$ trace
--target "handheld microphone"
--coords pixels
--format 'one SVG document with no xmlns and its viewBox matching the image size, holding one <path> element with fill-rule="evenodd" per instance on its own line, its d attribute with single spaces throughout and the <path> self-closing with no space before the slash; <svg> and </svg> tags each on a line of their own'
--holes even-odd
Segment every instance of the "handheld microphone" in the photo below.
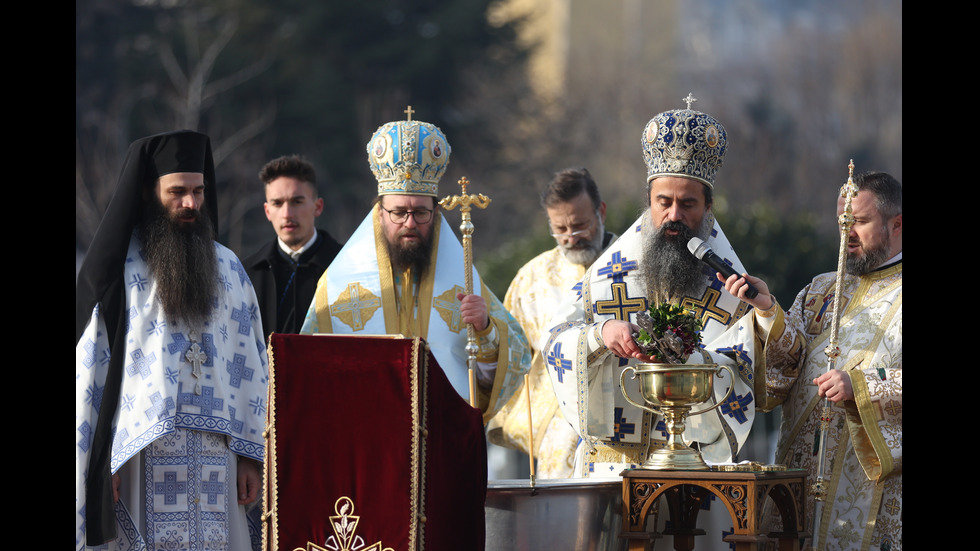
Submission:
<svg viewBox="0 0 980 551">
<path fill-rule="evenodd" d="M 726 279 L 733 275 L 739 275 L 735 270 L 720 257 L 711 250 L 711 249 L 704 241 L 697 237 L 692 237 L 688 243 L 688 249 L 695 257 L 704 262 L 716 271 L 722 274 Z M 750 299 L 755 298 L 758 294 L 758 290 L 750 283 L 746 280 L 747 288 L 745 296 Z"/>
</svg>

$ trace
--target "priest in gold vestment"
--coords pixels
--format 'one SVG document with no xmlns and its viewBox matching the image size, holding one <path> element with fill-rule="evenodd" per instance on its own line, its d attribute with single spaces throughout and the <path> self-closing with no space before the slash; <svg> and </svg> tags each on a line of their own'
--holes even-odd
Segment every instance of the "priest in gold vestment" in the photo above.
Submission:
<svg viewBox="0 0 980 551">
<path fill-rule="evenodd" d="M 782 404 L 782 418 L 775 460 L 792 468 L 807 469 L 809 483 L 817 479 L 819 458 L 816 452 L 823 398 L 834 404 L 825 441 L 824 480 L 826 496 L 819 519 L 813 519 L 814 497 L 807 495 L 807 531 L 816 535 L 823 549 L 896 551 L 902 549 L 902 189 L 898 181 L 884 173 L 865 173 L 854 178 L 859 193 L 852 201 L 854 224 L 849 233 L 838 342 L 841 353 L 834 370 L 828 370 L 827 346 L 830 336 L 836 273 L 819 274 L 798 296 L 788 312 L 758 304 L 752 314 L 759 329 L 768 332 L 764 369 L 766 396 L 758 402 L 765 411 Z M 738 297 L 745 280 L 758 284 L 758 278 L 732 276 L 725 286 Z M 843 212 L 844 198 L 839 199 L 838 213 Z"/>
<path fill-rule="evenodd" d="M 591 174 L 584 168 L 570 168 L 557 173 L 542 194 L 541 203 L 547 214 L 551 233 L 558 243 L 555 247 L 536 256 L 520 269 L 509 287 L 503 304 L 524 329 L 533 350 L 530 378 L 530 394 L 521 386 L 505 407 L 488 425 L 488 438 L 492 443 L 529 453 L 529 439 L 533 433 L 533 456 L 536 461 L 536 474 L 541 480 L 572 477 L 575 453 L 580 437 L 560 411 L 544 358 L 537 343 L 548 328 L 548 323 L 559 305 L 564 292 L 573 288 L 596 258 L 617 237 L 604 229 L 606 205 Z M 528 417 L 528 393 L 531 404 L 530 423 Z"/>
</svg>

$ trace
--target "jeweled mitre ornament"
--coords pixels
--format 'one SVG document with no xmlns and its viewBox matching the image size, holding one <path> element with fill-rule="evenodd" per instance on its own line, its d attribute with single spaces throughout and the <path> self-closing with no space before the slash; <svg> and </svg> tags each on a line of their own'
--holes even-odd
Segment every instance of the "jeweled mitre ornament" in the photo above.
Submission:
<svg viewBox="0 0 980 551">
<path fill-rule="evenodd" d="M 367 145 L 367 150 L 370 168 L 378 183 L 378 195 L 395 194 L 438 196 L 438 183 L 448 165 L 451 149 L 442 131 L 434 125 L 422 121 L 404 120 L 384 124 L 376 131 Z"/>
<path fill-rule="evenodd" d="M 644 159 L 648 169 L 647 181 L 660 176 L 678 176 L 696 179 L 713 188 L 714 179 L 722 163 L 727 147 L 727 134 L 721 123 L 707 114 L 689 108 L 662 112 L 649 121 L 644 129 L 641 140 Z"/>
</svg>

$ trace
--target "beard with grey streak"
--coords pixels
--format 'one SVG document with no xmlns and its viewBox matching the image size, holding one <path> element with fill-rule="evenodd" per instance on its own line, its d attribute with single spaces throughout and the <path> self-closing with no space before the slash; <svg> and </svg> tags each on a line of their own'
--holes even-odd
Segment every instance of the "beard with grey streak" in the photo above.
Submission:
<svg viewBox="0 0 980 551">
<path fill-rule="evenodd" d="M 647 295 L 652 303 L 667 301 L 675 301 L 685 296 L 700 297 L 708 283 L 708 279 L 704 272 L 704 264 L 688 250 L 687 244 L 692 237 L 698 237 L 706 241 L 713 227 L 713 216 L 706 212 L 696 232 L 680 222 L 664 222 L 659 229 L 654 227 L 648 210 L 642 226 L 643 252 L 643 275 L 646 285 Z M 666 235 L 667 230 L 677 231 L 679 235 Z"/>
<path fill-rule="evenodd" d="M 181 321 L 192 326 L 206 322 L 210 318 L 218 288 L 218 263 L 214 239 L 214 230 L 206 208 L 201 208 L 192 222 L 186 222 L 179 219 L 192 209 L 180 209 L 173 218 L 158 200 L 152 198 L 144 202 L 138 232 L 150 273 L 157 283 L 157 293 L 166 318 L 171 322 Z"/>
<path fill-rule="evenodd" d="M 576 243 L 566 245 L 559 242 L 558 244 L 561 252 L 565 259 L 574 264 L 580 265 L 588 267 L 596 260 L 602 251 L 602 247 L 605 233 L 603 221 L 599 219 L 596 234 L 592 240 L 588 241 L 581 240 Z"/>
<path fill-rule="evenodd" d="M 845 269 L 848 274 L 860 276 L 870 273 L 885 262 L 889 258 L 890 246 L 890 236 L 886 227 L 881 226 L 882 239 L 878 245 L 869 248 L 865 247 L 863 254 L 856 254 L 848 253 L 845 262 Z"/>
</svg>

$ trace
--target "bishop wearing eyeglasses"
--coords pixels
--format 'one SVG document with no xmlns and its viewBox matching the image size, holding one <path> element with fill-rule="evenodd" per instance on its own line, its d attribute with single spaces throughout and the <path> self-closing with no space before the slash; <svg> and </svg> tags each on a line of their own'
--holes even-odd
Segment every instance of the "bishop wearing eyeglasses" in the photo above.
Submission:
<svg viewBox="0 0 980 551">
<path fill-rule="evenodd" d="M 470 399 L 466 324 L 473 324 L 478 339 L 475 402 L 483 412 L 485 424 L 508 400 L 530 367 L 531 351 L 522 328 L 473 271 L 474 294 L 465 294 L 463 247 L 438 208 L 438 184 L 448 165 L 451 149 L 442 131 L 433 124 L 412 120 L 410 109 L 408 119 L 382 124 L 367 145 L 369 165 L 378 183 L 378 196 L 374 206 L 320 279 L 301 332 L 366 335 L 398 334 L 424 338 L 455 390 L 465 399 Z"/>
</svg>

